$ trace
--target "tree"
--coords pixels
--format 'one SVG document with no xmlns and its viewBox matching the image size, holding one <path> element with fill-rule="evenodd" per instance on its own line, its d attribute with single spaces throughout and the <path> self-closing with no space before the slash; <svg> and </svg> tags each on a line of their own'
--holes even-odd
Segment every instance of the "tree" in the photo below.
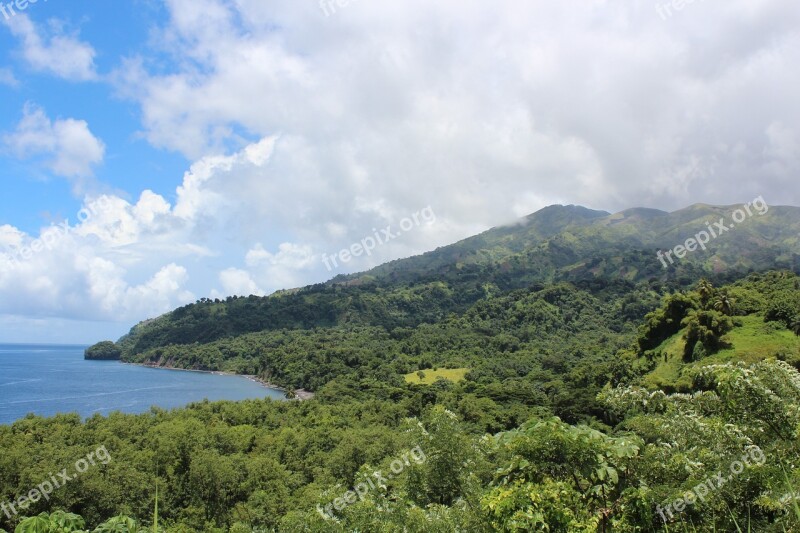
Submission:
<svg viewBox="0 0 800 533">
<path fill-rule="evenodd" d="M 775 513 L 791 512 L 793 500 L 786 497 L 786 477 L 780 464 L 795 465 L 787 474 L 794 480 L 798 480 L 800 451 L 796 444 L 800 425 L 800 373 L 783 361 L 763 361 L 755 364 L 729 363 L 696 367 L 693 394 L 667 394 L 660 390 L 653 391 L 640 387 L 622 387 L 604 390 L 600 398 L 616 419 L 625 419 L 624 426 L 645 439 L 647 443 L 640 453 L 641 460 L 636 469 L 636 485 L 647 488 L 644 495 L 648 504 L 640 524 L 646 524 L 648 515 L 668 527 L 667 531 L 687 531 L 680 523 L 702 522 L 708 525 L 703 531 L 742 531 L 732 521 L 753 525 L 747 531 L 794 531 L 791 519 L 776 521 L 784 527 L 776 526 Z M 664 510 L 667 504 L 683 497 L 687 488 L 706 482 L 720 472 L 730 472 L 725 488 L 679 514 Z M 751 494 L 760 494 L 757 505 L 751 498 Z M 733 471 L 737 461 L 741 468 Z M 652 525 L 642 530 L 652 531 Z"/>
<path fill-rule="evenodd" d="M 96 528 L 93 533 L 150 533 L 149 529 L 137 523 L 137 521 L 127 516 L 118 516 L 110 519 Z"/>
<path fill-rule="evenodd" d="M 691 310 L 699 308 L 696 295 L 677 293 L 665 297 L 663 305 L 658 309 L 646 315 L 645 322 L 639 329 L 638 342 L 640 353 L 655 348 L 665 340 L 679 331 L 683 320 Z"/>
<path fill-rule="evenodd" d="M 714 303 L 714 310 L 718 311 L 725 315 L 729 316 L 733 315 L 734 311 L 735 300 L 729 297 L 726 293 L 721 293 L 716 299 Z"/>
<path fill-rule="evenodd" d="M 703 305 L 704 309 L 707 305 L 714 292 L 714 288 L 712 284 L 706 279 L 702 278 L 699 282 L 697 286 L 697 291 L 700 297 L 702 306 Z"/>
<path fill-rule="evenodd" d="M 794 333 L 799 336 L 800 336 L 800 315 L 796 316 L 798 317 L 795 317 L 792 323 L 791 328 Z"/>
<path fill-rule="evenodd" d="M 800 313 L 800 294 L 796 291 L 781 291 L 772 296 L 767 306 L 764 319 L 766 322 L 773 321 L 781 322 L 787 327 L 791 327 L 791 323 Z"/>
<path fill-rule="evenodd" d="M 687 317 L 681 323 L 686 329 L 684 336 L 685 343 L 684 354 L 684 361 L 693 361 L 695 353 L 712 354 L 719 348 L 722 336 L 733 329 L 733 323 L 730 318 L 715 311 L 699 310 L 701 311 L 691 311 Z M 699 342 L 704 350 L 695 352 Z"/>
<path fill-rule="evenodd" d="M 598 431 L 585 426 L 570 426 L 556 418 L 546 420 L 532 420 L 518 429 L 498 435 L 494 440 L 501 454 L 501 466 L 492 490 L 482 498 L 482 505 L 492 522 L 493 529 L 499 531 L 520 531 L 587 532 L 606 531 L 615 515 L 628 504 L 626 490 L 629 484 L 636 484 L 630 475 L 644 442 L 636 436 L 609 437 Z"/>
</svg>

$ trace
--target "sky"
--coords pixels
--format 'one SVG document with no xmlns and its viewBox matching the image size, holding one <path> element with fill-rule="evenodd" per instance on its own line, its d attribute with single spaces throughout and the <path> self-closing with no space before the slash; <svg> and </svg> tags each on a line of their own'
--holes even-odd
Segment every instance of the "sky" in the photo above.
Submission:
<svg viewBox="0 0 800 533">
<path fill-rule="evenodd" d="M 613 212 L 637 206 L 673 210 L 697 203 L 732 205 L 762 196 L 771 205 L 800 205 L 800 7 L 795 0 L 632 0 L 625 2 L 590 0 L 403 0 L 44 0 L 3 2 L 0 11 L 0 342 L 90 343 L 119 337 L 138 322 L 202 298 L 257 294 L 315 283 L 446 245 L 554 204 L 577 204 Z"/>
</svg>

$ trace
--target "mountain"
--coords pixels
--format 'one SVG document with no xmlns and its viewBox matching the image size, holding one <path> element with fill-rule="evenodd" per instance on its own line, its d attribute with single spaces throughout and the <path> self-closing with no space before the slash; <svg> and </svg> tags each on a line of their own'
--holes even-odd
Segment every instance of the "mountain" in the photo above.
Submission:
<svg viewBox="0 0 800 533">
<path fill-rule="evenodd" d="M 391 262 L 364 273 L 334 278 L 329 284 L 360 280 L 420 280 L 465 269 L 472 265 L 500 265 L 528 278 L 532 276 L 547 279 L 563 278 L 575 281 L 619 275 L 627 279 L 643 279 L 654 277 L 665 279 L 697 274 L 697 270 L 710 274 L 756 271 L 768 268 L 784 268 L 796 271 L 800 266 L 800 207 L 771 207 L 761 216 L 752 206 L 744 223 L 710 240 L 706 252 L 698 252 L 664 267 L 655 254 L 659 250 L 670 250 L 723 219 L 725 228 L 731 223 L 732 215 L 743 206 L 713 206 L 697 204 L 672 213 L 646 208 L 633 208 L 614 214 L 573 206 L 550 206 L 523 219 L 514 225 L 492 229 L 479 235 L 416 257 Z"/>
<path fill-rule="evenodd" d="M 612 214 L 576 206 L 549 206 L 518 221 L 415 257 L 393 261 L 363 273 L 337 276 L 328 282 L 263 297 L 230 297 L 223 301 L 205 299 L 137 325 L 117 343 L 123 359 L 158 347 L 208 342 L 259 331 L 296 330 L 347 325 L 379 326 L 387 330 L 437 322 L 452 313 L 461 314 L 481 299 L 515 290 L 564 280 L 596 294 L 613 284 L 645 282 L 663 288 L 682 288 L 704 276 L 723 283 L 749 272 L 780 268 L 800 273 L 800 208 L 776 206 L 755 202 L 756 207 L 694 205 L 672 213 L 639 207 Z M 745 216 L 744 222 L 709 240 L 706 251 L 698 250 L 671 262 L 657 257 L 657 252 L 671 250 L 720 222 L 727 228 L 740 208 Z"/>
</svg>

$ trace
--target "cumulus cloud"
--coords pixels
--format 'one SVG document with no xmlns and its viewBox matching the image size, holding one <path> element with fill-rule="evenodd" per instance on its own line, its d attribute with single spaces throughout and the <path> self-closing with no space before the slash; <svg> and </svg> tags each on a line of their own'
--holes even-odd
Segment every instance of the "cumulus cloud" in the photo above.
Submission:
<svg viewBox="0 0 800 533">
<path fill-rule="evenodd" d="M 313 272 L 321 260 L 319 254 L 314 252 L 313 247 L 309 245 L 290 243 L 281 243 L 276 253 L 272 253 L 267 250 L 259 243 L 245 254 L 245 263 L 251 270 L 254 276 L 266 286 L 273 288 L 288 288 L 303 285 L 309 278 L 309 272 Z"/>
<path fill-rule="evenodd" d="M 155 316 L 194 299 L 192 293 L 185 289 L 188 275 L 185 268 L 172 264 L 166 265 L 140 284 L 131 284 L 128 279 L 130 272 L 96 253 L 90 244 L 73 235 L 58 234 L 48 248 L 44 244 L 37 246 L 34 239 L 26 239 L 22 253 L 5 253 L 0 255 L 0 314 L 36 317 L 51 317 L 93 321 L 138 321 L 144 317 Z"/>
<path fill-rule="evenodd" d="M 211 293 L 214 297 L 235 295 L 248 296 L 253 295 L 262 296 L 264 293 L 246 271 L 234 268 L 229 268 L 219 273 L 219 279 L 223 288 L 223 293 Z"/>
<path fill-rule="evenodd" d="M 87 81 L 97 79 L 96 70 L 94 60 L 96 53 L 92 46 L 80 40 L 76 34 L 70 33 L 65 29 L 63 23 L 53 20 L 44 28 L 36 26 L 28 15 L 21 13 L 4 22 L 12 34 L 19 39 L 21 54 L 31 68 L 37 71 L 48 73 L 72 81 Z"/>
<path fill-rule="evenodd" d="M 731 1 L 721 10 L 709 3 L 694 3 L 664 20 L 653 3 L 561 2 L 465 1 L 354 2 L 326 14 L 314 3 L 205 0 L 199 11 L 187 0 L 169 0 L 171 20 L 161 31 L 168 36 L 170 53 L 193 59 L 166 73 L 147 72 L 143 58 L 133 58 L 118 75 L 120 90 L 141 105 L 146 136 L 154 145 L 180 151 L 191 157 L 223 149 L 243 131 L 263 136 L 279 131 L 292 141 L 281 146 L 297 164 L 281 180 L 334 183 L 405 211 L 439 197 L 463 229 L 495 223 L 560 200 L 614 210 L 642 204 L 675 209 L 698 200 L 728 204 L 758 194 L 780 193 L 784 200 L 800 204 L 800 191 L 781 194 L 795 179 L 794 172 L 776 163 L 768 130 L 778 120 L 796 136 L 800 107 L 793 95 L 800 76 L 794 66 L 800 58 L 799 15 L 791 0 Z M 195 19 L 194 12 L 213 12 L 221 24 L 211 26 Z M 530 201 L 512 206 L 519 197 Z"/>
<path fill-rule="evenodd" d="M 146 191 L 137 203 L 132 205 L 115 196 L 104 196 L 86 200 L 83 207 L 74 218 L 42 228 L 37 235 L 31 235 L 7 224 L 0 228 L 0 314 L 98 321 L 135 321 L 165 312 L 178 305 L 194 300 L 194 295 L 186 288 L 189 278 L 187 269 L 151 251 L 158 245 L 143 237 L 150 233 L 164 235 L 153 214 L 164 215 L 164 204 L 154 200 L 153 193 Z M 173 259 L 190 254 L 175 246 L 169 248 Z"/>
<path fill-rule="evenodd" d="M 105 151 L 104 143 L 93 135 L 86 121 L 73 119 L 58 119 L 54 121 L 47 116 L 44 110 L 33 104 L 29 103 L 24 106 L 23 116 L 15 131 L 2 136 L 4 144 L 13 151 L 16 156 L 21 158 L 42 157 L 46 167 L 59 176 L 77 178 L 91 176 L 93 167 L 102 163 Z"/>
<path fill-rule="evenodd" d="M 370 202 L 358 197 L 352 205 L 346 203 L 348 190 L 338 191 L 336 186 L 319 181 L 320 190 L 311 193 L 303 182 L 289 188 L 280 178 L 302 161 L 280 157 L 282 143 L 294 147 L 292 139 L 268 137 L 229 156 L 209 156 L 194 163 L 175 191 L 174 204 L 152 191 L 144 190 L 135 202 L 110 194 L 87 198 L 74 218 L 43 228 L 34 236 L 8 224 L 0 226 L 0 270 L 0 313 L 105 321 L 142 319 L 162 313 L 200 296 L 259 295 L 324 280 L 349 268 L 363 268 L 416 251 L 423 251 L 430 241 L 449 241 L 453 226 L 433 221 L 425 206 L 413 213 L 404 213 L 383 202 Z M 393 227 L 398 234 L 399 214 L 411 221 L 415 215 L 419 222 L 402 235 L 372 250 L 370 254 L 331 274 L 320 259 L 324 253 L 334 254 L 376 231 L 363 228 Z M 343 217 L 348 223 L 333 229 L 313 212 L 287 203 L 292 196 L 302 194 L 329 198 L 332 213 L 353 207 L 351 214 Z M 281 233 L 293 240 L 274 240 Z M 202 277 L 192 284 L 193 271 Z"/>
</svg>

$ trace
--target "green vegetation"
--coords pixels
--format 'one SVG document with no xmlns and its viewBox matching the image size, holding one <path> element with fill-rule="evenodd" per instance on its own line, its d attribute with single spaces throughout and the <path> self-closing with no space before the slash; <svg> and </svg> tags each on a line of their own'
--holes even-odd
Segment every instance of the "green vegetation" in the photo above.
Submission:
<svg viewBox="0 0 800 533">
<path fill-rule="evenodd" d="M 453 382 L 461 382 L 469 371 L 467 368 L 459 368 L 455 369 L 426 369 L 411 373 L 404 376 L 406 383 L 430 385 L 434 383 L 439 379 L 444 379 Z"/>
<path fill-rule="evenodd" d="M 51 514 L 45 512 L 37 516 L 25 519 L 15 529 L 15 533 L 89 533 L 85 528 L 85 522 L 82 517 L 74 514 L 58 511 Z M 141 526 L 134 520 L 125 516 L 119 516 L 110 519 L 99 525 L 92 533 L 154 533 L 159 531 L 157 525 L 152 529 Z"/>
<path fill-rule="evenodd" d="M 787 485 L 800 486 L 800 340 L 778 317 L 766 316 L 771 301 L 800 298 L 800 278 L 788 272 L 754 274 L 722 288 L 705 281 L 684 292 L 659 295 L 654 286 L 623 284 L 593 292 L 564 283 L 513 291 L 481 300 L 461 314 L 411 328 L 356 326 L 258 332 L 204 344 L 158 348 L 146 353 L 150 362 L 237 367 L 315 389 L 318 397 L 305 403 L 262 401 L 202 403 L 170 412 L 154 409 L 150 414 L 97 416 L 83 422 L 76 416 L 28 417 L 0 430 L 0 500 L 11 501 L 88 451 L 104 444 L 113 460 L 86 472 L 27 510 L 31 517 L 61 509 L 81 516 L 79 531 L 150 531 L 158 485 L 158 522 L 164 532 L 315 531 L 532 531 L 548 527 L 552 531 L 736 530 L 737 524 L 758 531 L 795 531 L 800 525 Z M 765 461 L 746 465 L 721 488 L 680 512 L 668 507 L 690 490 L 755 450 L 762 453 Z M 395 459 L 418 445 L 426 460 L 411 463 L 349 504 L 329 506 L 376 472 L 391 473 Z M 730 331 L 710 330 L 718 338 L 689 360 L 684 357 L 687 342 L 704 323 L 698 312 L 730 323 Z M 652 301 L 646 320 L 627 319 L 626 303 Z M 652 349 L 641 350 L 642 339 L 657 339 L 672 333 Z M 731 300 L 725 309 L 716 310 L 723 294 Z M 1 517 L 9 529 L 18 523 Z"/>
<path fill-rule="evenodd" d="M 692 390 L 691 374 L 696 367 L 735 361 L 754 363 L 773 356 L 800 368 L 800 337 L 785 326 L 786 321 L 768 312 L 776 307 L 769 302 L 800 302 L 800 288 L 797 277 L 786 273 L 769 273 L 764 275 L 753 275 L 723 290 L 714 289 L 712 285 L 702 284 L 710 293 L 705 302 L 719 302 L 721 295 L 729 297 L 731 302 L 730 312 L 735 316 L 729 318 L 716 311 L 713 315 L 722 325 L 720 330 L 710 332 L 712 340 L 706 344 L 701 342 L 689 349 L 690 343 L 696 339 L 698 326 L 696 319 L 700 305 L 700 291 L 673 295 L 666 298 L 662 307 L 647 316 L 646 323 L 640 329 L 639 346 L 657 330 L 668 314 L 668 309 L 675 309 L 675 300 L 695 302 L 695 307 L 688 306 L 680 313 L 674 314 L 669 320 L 679 320 L 685 329 L 670 330 L 673 334 L 651 350 L 640 350 L 641 354 L 657 365 L 642 381 L 650 389 L 688 392 Z M 729 295 L 745 295 L 750 301 L 742 307 L 735 298 Z"/>
<path fill-rule="evenodd" d="M 800 311 L 800 278 L 793 272 L 742 273 L 797 261 L 797 245 L 775 239 L 748 252 L 731 247 L 779 223 L 790 229 L 798 217 L 791 209 L 776 208 L 712 250 L 664 271 L 653 253 L 662 242 L 680 242 L 718 209 L 698 205 L 673 215 L 638 209 L 615 216 L 574 207 L 545 209 L 517 227 L 500 228 L 437 251 L 320 285 L 260 298 L 205 299 L 139 325 L 116 343 L 100 343 L 86 357 L 118 353 L 123 361 L 162 366 L 253 374 L 288 389 L 315 391 L 314 399 L 302 402 L 259 401 L 200 403 L 169 412 L 155 408 L 143 415 L 29 417 L 0 428 L 0 502 L 14 500 L 91 450 L 105 445 L 113 460 L 86 472 L 24 511 L 32 520 L 0 515 L 0 527 L 59 532 L 46 522 L 70 520 L 76 530 L 193 532 L 508 531 L 597 532 L 690 531 L 800 531 L 797 498 L 790 487 L 800 487 Z M 736 474 L 699 500 L 676 506 L 687 492 L 739 464 Z M 411 449 L 424 451 L 424 461 L 401 462 Z M 764 456 L 762 461 L 739 463 L 744 454 Z"/>
<path fill-rule="evenodd" d="M 381 327 L 387 331 L 438 322 L 453 313 L 462 314 L 478 301 L 515 290 L 566 282 L 597 295 L 609 287 L 614 293 L 625 289 L 621 285 L 647 283 L 660 293 L 679 290 L 704 277 L 716 283 L 733 281 L 749 272 L 777 268 L 796 269 L 800 258 L 800 208 L 773 207 L 764 215 L 711 243 L 707 252 L 691 254 L 665 271 L 655 256 L 656 249 L 668 249 L 706 227 L 705 220 L 730 214 L 725 209 L 698 205 L 673 213 L 635 208 L 615 215 L 574 206 L 551 206 L 525 218 L 520 224 L 498 228 L 420 256 L 389 263 L 362 274 L 337 277 L 327 283 L 279 293 L 268 297 L 230 297 L 224 300 L 203 299 L 155 319 L 140 323 L 118 342 L 123 358 L 131 359 L 153 349 L 177 345 L 203 344 L 256 332 L 359 326 Z M 628 320 L 638 320 L 651 309 L 649 298 L 639 303 L 632 297 L 624 309 Z"/>
<path fill-rule="evenodd" d="M 85 359 L 90 360 L 119 360 L 122 352 L 113 341 L 103 341 L 92 346 L 86 349 L 85 354 Z"/>
</svg>

